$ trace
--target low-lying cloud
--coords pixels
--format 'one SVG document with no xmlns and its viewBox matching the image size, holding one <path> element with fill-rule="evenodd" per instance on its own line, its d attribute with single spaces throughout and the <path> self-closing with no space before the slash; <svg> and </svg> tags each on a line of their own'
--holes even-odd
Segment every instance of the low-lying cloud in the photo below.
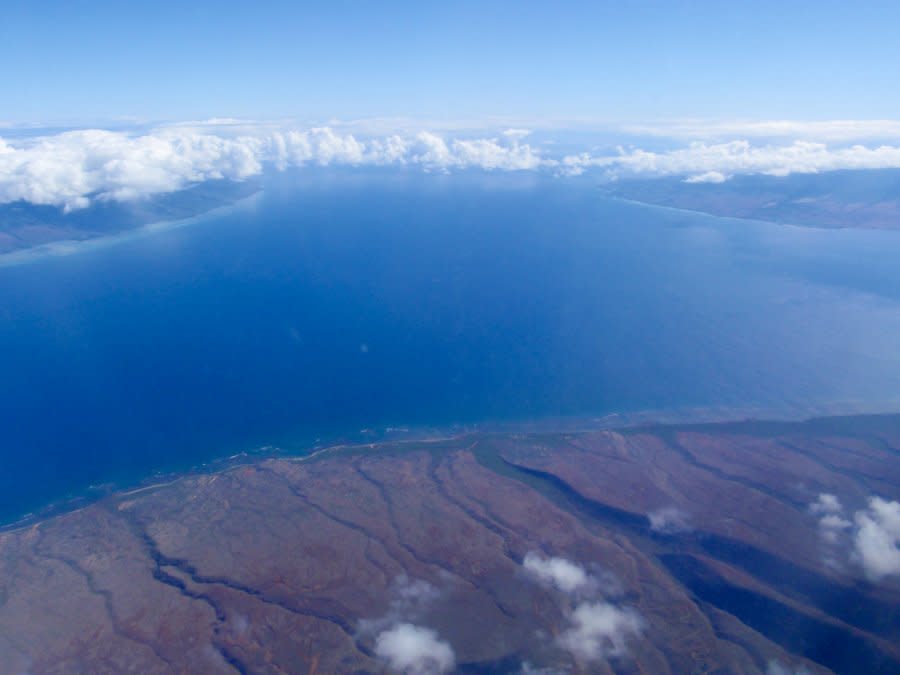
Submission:
<svg viewBox="0 0 900 675">
<path fill-rule="evenodd" d="M 373 635 L 383 631 L 396 624 L 408 622 L 420 622 L 424 615 L 441 596 L 441 591 L 437 587 L 425 580 L 412 578 L 402 573 L 392 583 L 390 590 L 390 602 L 387 610 L 381 617 L 364 619 L 359 623 L 359 632 L 364 635 Z"/>
<path fill-rule="evenodd" d="M 810 512 L 818 517 L 820 535 L 830 549 L 826 562 L 833 563 L 833 555 L 840 546 L 846 542 L 850 548 L 849 558 L 859 565 L 870 580 L 877 581 L 889 576 L 900 575 L 900 502 L 886 500 L 876 496 L 869 497 L 867 507 L 856 511 L 851 518 L 836 495 L 822 493 L 810 507 Z"/>
<path fill-rule="evenodd" d="M 576 176 L 590 169 L 605 169 L 612 177 L 635 176 L 685 176 L 687 182 L 722 182 L 735 175 L 744 174 L 759 174 L 775 176 L 785 176 L 795 173 L 815 173 L 845 169 L 873 169 L 900 168 L 900 146 L 882 145 L 871 147 L 860 145 L 833 147 L 821 142 L 798 140 L 788 144 L 755 145 L 745 139 L 721 143 L 694 142 L 684 148 L 663 152 L 656 152 L 639 149 L 620 149 L 619 154 L 595 156 L 588 153 L 567 156 L 560 163 L 560 170 Z"/>
<path fill-rule="evenodd" d="M 391 671 L 412 675 L 429 675 L 448 672 L 455 667 L 455 655 L 449 644 L 438 637 L 436 631 L 407 623 L 403 623 L 379 634 L 375 643 L 375 654 L 387 664 Z"/>
<path fill-rule="evenodd" d="M 86 207 L 93 199 L 125 201 L 143 196 L 174 191 L 199 182 L 216 179 L 240 180 L 260 174 L 266 166 L 282 169 L 307 165 L 390 166 L 416 166 L 426 170 L 479 169 L 511 171 L 537 169 L 543 161 L 517 129 L 486 138 L 450 139 L 425 131 L 409 136 L 392 135 L 364 140 L 323 127 L 300 131 L 270 131 L 263 128 L 259 134 L 219 135 L 214 128 L 195 129 L 172 127 L 137 135 L 118 131 L 84 130 L 11 142 L 0 139 L 0 203 L 23 201 L 72 209 Z"/>
<path fill-rule="evenodd" d="M 455 652 L 449 643 L 439 637 L 436 631 L 421 624 L 427 611 L 441 596 L 441 591 L 431 583 L 402 574 L 394 580 L 390 589 L 391 597 L 387 611 L 381 617 L 359 621 L 358 633 L 362 637 L 374 640 L 374 653 L 391 671 L 408 675 L 429 675 L 447 672 L 455 667 Z"/>
<path fill-rule="evenodd" d="M 125 201 L 176 190 L 211 179 L 241 180 L 261 173 L 268 167 L 281 170 L 303 166 L 394 166 L 441 172 L 471 169 L 490 171 L 544 171 L 561 176 L 595 172 L 609 180 L 634 176 L 679 176 L 692 183 L 722 182 L 738 174 L 784 175 L 847 169 L 900 168 L 900 122 L 832 122 L 826 126 L 783 122 L 719 125 L 716 134 L 702 133 L 704 125 L 669 126 L 670 136 L 695 138 L 684 147 L 663 151 L 631 147 L 599 154 L 589 151 L 552 156 L 545 152 L 554 146 L 529 142 L 529 131 L 517 128 L 465 137 L 450 133 L 408 128 L 366 136 L 329 126 L 290 130 L 274 123 L 217 120 L 164 126 L 138 132 L 86 129 L 41 136 L 0 139 L 0 204 L 19 201 L 77 210 L 96 200 Z M 890 132 L 891 142 L 848 145 L 848 139 L 862 136 L 869 142 L 880 132 Z M 730 135 L 733 140 L 711 140 Z"/>
<path fill-rule="evenodd" d="M 857 511 L 854 517 L 856 528 L 854 539 L 855 552 L 868 575 L 875 580 L 892 575 L 900 575 L 900 502 L 884 500 L 878 497 L 869 498 L 868 509 Z"/>
<path fill-rule="evenodd" d="M 555 641 L 557 646 L 565 650 L 578 661 L 587 662 L 622 658 L 628 655 L 628 641 L 643 634 L 644 620 L 634 609 L 619 606 L 604 596 L 615 595 L 619 587 L 608 576 L 589 574 L 581 565 L 561 557 L 545 557 L 535 552 L 529 552 L 522 563 L 526 573 L 539 583 L 558 592 L 565 602 L 566 628 L 558 634 Z"/>
<path fill-rule="evenodd" d="M 652 531 L 662 534 L 671 535 L 689 532 L 691 529 L 688 514 L 676 507 L 672 506 L 659 509 L 648 513 L 648 520 Z"/>
<path fill-rule="evenodd" d="M 634 610 L 620 608 L 608 602 L 580 603 L 569 616 L 570 626 L 558 636 L 558 643 L 580 660 L 585 661 L 605 660 L 611 658 L 621 658 L 627 654 L 627 639 L 640 635 L 643 629 L 643 621 Z"/>
<path fill-rule="evenodd" d="M 767 665 L 766 671 L 766 675 L 810 675 L 810 671 L 806 668 L 802 666 L 795 667 L 793 666 L 787 665 L 777 660 L 770 660 Z"/>
<path fill-rule="evenodd" d="M 554 587 L 561 592 L 570 594 L 584 591 L 593 585 L 592 580 L 582 567 L 564 558 L 556 557 L 546 558 L 535 552 L 528 552 L 523 561 L 523 566 L 526 572 L 545 585 Z"/>
</svg>

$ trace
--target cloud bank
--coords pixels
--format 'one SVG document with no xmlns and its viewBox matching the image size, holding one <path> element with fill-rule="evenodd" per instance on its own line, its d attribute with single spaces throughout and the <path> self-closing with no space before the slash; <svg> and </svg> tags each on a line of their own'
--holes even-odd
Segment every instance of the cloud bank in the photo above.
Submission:
<svg viewBox="0 0 900 675">
<path fill-rule="evenodd" d="M 724 143 L 710 144 L 703 142 L 693 142 L 684 148 L 665 152 L 655 152 L 638 149 L 629 150 L 621 149 L 617 155 L 595 156 L 588 153 L 566 156 L 560 163 L 561 171 L 576 176 L 590 169 L 604 169 L 613 177 L 645 175 L 650 176 L 686 176 L 687 182 L 721 182 L 738 174 L 761 174 L 775 176 L 786 176 L 793 173 L 813 173 L 840 170 L 900 168 L 900 146 L 886 145 L 871 147 L 860 145 L 832 147 L 824 143 L 801 140 L 779 145 L 755 145 L 746 140 L 737 140 Z"/>
<path fill-rule="evenodd" d="M 508 171 L 537 169 L 543 161 L 517 130 L 487 138 L 450 139 L 424 131 L 408 137 L 396 135 L 361 140 L 350 134 L 340 134 L 327 127 L 298 131 L 264 131 L 259 134 L 221 135 L 214 127 L 200 129 L 173 127 L 136 135 L 118 131 L 84 130 L 22 140 L 14 144 L 0 138 L 0 203 L 19 201 L 62 207 L 69 210 L 87 206 L 92 199 L 125 201 L 137 197 L 178 190 L 188 185 L 214 179 L 240 180 L 260 174 L 267 165 L 279 169 L 308 165 L 391 166 L 415 166 L 427 170 L 479 169 Z"/>
<path fill-rule="evenodd" d="M 668 126 L 670 137 L 680 134 L 697 139 L 682 147 L 661 151 L 639 148 L 619 148 L 616 152 L 596 154 L 594 150 L 554 156 L 545 153 L 554 146 L 529 143 L 529 131 L 516 128 L 463 138 L 448 132 L 409 129 L 370 136 L 326 126 L 292 130 L 275 123 L 211 120 L 146 129 L 139 132 L 86 129 L 41 136 L 0 139 L 0 204 L 21 201 L 73 210 L 89 205 L 93 200 L 128 200 L 181 189 L 192 184 L 215 179 L 243 180 L 270 168 L 282 170 L 302 166 L 394 166 L 441 172 L 471 169 L 490 171 L 543 171 L 564 177 L 594 171 L 607 180 L 635 176 L 683 176 L 687 182 L 722 182 L 735 175 L 756 173 L 776 176 L 847 169 L 900 168 L 900 121 L 805 123 L 774 122 L 719 124 L 717 133 L 709 134 L 709 125 Z M 870 140 L 883 135 L 897 140 L 888 143 L 847 145 L 848 139 L 863 136 Z M 740 134 L 738 139 L 719 142 L 710 139 Z"/>
</svg>

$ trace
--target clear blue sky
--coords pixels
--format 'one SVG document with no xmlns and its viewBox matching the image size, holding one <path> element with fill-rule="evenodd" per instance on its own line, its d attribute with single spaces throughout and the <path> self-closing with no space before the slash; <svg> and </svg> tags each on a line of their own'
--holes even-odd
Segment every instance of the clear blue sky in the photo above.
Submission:
<svg viewBox="0 0 900 675">
<path fill-rule="evenodd" d="M 900 2 L 675 2 L 337 2 L 108 2 L 6 0 L 0 14 L 0 120 L 19 122 L 100 121 L 124 116 L 179 120 L 220 116 L 308 118 L 394 116 L 441 118 L 512 116 L 617 120 L 686 117 L 741 118 L 892 118 L 900 109 Z"/>
</svg>

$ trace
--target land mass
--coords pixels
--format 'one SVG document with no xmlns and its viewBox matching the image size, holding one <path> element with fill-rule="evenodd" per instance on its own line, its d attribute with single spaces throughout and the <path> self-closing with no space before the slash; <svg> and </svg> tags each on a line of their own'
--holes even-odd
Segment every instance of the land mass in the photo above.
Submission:
<svg viewBox="0 0 900 675">
<path fill-rule="evenodd" d="M 834 171 L 820 174 L 794 174 L 787 176 L 739 175 L 722 182 L 687 182 L 682 178 L 668 178 L 625 180 L 602 187 L 606 194 L 643 203 L 705 213 L 712 215 L 825 228 L 900 229 L 900 170 L 877 170 Z"/>
<path fill-rule="evenodd" d="M 8 673 L 97 673 L 578 672 L 890 673 L 900 671 L 900 580 L 867 574 L 851 550 L 851 523 L 830 537 L 820 507 L 833 514 L 865 509 L 873 497 L 900 500 L 900 415 L 814 419 L 808 422 L 646 426 L 600 431 L 471 433 L 452 438 L 338 446 L 307 457 L 262 458 L 215 473 L 190 475 L 158 486 L 114 494 L 79 510 L 0 534 L 0 665 Z M 413 637 L 432 645 L 422 657 Z"/>
<path fill-rule="evenodd" d="M 234 203 L 259 191 L 259 184 L 254 181 L 241 181 L 215 180 L 194 185 L 185 189 L 129 201 L 107 201 L 95 200 L 86 208 L 67 211 L 54 206 L 36 205 L 22 201 L 0 205 L 0 255 L 63 241 L 83 241 L 121 233 L 154 223 L 176 221 L 195 217 Z"/>
</svg>

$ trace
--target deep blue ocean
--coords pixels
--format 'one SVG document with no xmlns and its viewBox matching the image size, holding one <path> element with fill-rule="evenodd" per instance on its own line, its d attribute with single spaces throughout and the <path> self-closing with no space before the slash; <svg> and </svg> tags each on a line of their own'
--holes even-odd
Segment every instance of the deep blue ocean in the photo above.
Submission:
<svg viewBox="0 0 900 675">
<path fill-rule="evenodd" d="M 0 268 L 0 520 L 6 521 L 100 482 L 126 484 L 265 444 L 288 445 L 388 426 L 428 426 L 697 407 L 799 411 L 836 403 L 851 409 L 891 410 L 900 393 L 900 233 L 820 230 L 724 219 L 633 204 L 603 198 L 592 179 L 509 174 L 432 174 L 316 169 L 269 176 L 259 197 L 197 223 Z"/>
</svg>

